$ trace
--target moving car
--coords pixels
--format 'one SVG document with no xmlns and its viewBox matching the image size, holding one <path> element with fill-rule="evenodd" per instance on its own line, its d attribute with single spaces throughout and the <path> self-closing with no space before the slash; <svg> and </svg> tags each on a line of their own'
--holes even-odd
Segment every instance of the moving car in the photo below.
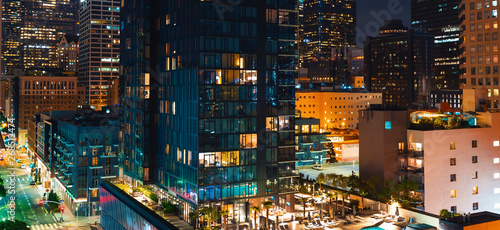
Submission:
<svg viewBox="0 0 500 230">
<path fill-rule="evenodd" d="M 322 171 L 323 169 L 321 165 L 315 165 L 311 168 L 317 170 Z"/>
<path fill-rule="evenodd" d="M 21 164 L 21 169 L 27 168 L 26 167 L 26 165 L 25 164 Z"/>
</svg>

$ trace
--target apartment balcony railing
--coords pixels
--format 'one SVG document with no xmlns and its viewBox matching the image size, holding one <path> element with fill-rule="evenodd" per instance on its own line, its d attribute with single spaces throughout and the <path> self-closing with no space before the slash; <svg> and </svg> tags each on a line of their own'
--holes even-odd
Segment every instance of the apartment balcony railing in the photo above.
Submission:
<svg viewBox="0 0 500 230">
<path fill-rule="evenodd" d="M 297 171 L 295 170 L 282 170 L 284 171 L 279 171 L 279 177 L 297 177 L 299 176 Z"/>
</svg>

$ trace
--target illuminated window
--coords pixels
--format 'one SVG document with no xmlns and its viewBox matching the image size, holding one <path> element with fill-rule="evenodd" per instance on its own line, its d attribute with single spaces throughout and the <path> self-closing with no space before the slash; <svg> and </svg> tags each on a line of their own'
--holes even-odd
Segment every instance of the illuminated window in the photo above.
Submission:
<svg viewBox="0 0 500 230">
<path fill-rule="evenodd" d="M 497 147 L 500 146 L 500 141 L 494 141 L 493 144 L 493 146 Z"/>
<path fill-rule="evenodd" d="M 450 166 L 452 166 L 456 165 L 456 158 L 450 158 Z"/>
<path fill-rule="evenodd" d="M 477 171 L 473 172 L 472 180 L 473 179 L 477 179 L 478 177 L 478 171 Z"/>
<path fill-rule="evenodd" d="M 451 198 L 456 198 L 457 194 L 456 196 L 456 190 L 451 190 L 450 195 Z"/>
<path fill-rule="evenodd" d="M 500 209 L 500 203 L 495 203 L 494 205 L 494 209 Z"/>
<path fill-rule="evenodd" d="M 385 129 L 389 130 L 392 129 L 392 125 L 391 121 L 385 121 Z"/>
<path fill-rule="evenodd" d="M 474 195 L 478 194 L 478 187 L 473 187 L 472 191 L 473 189 L 472 194 Z"/>
<path fill-rule="evenodd" d="M 500 188 L 494 188 L 494 194 L 500 194 Z"/>
<path fill-rule="evenodd" d="M 450 150 L 455 150 L 455 142 L 450 142 Z"/>
<path fill-rule="evenodd" d="M 494 173 L 494 179 L 499 179 L 500 177 L 500 173 Z"/>
<path fill-rule="evenodd" d="M 494 158 L 494 164 L 499 164 L 500 162 L 500 158 Z"/>
</svg>

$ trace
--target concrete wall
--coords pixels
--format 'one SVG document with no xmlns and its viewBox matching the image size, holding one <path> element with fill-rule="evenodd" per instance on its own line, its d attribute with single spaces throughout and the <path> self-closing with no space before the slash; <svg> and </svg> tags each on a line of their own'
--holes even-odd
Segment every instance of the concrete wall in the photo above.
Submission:
<svg viewBox="0 0 500 230">
<path fill-rule="evenodd" d="M 360 179 L 367 180 L 372 177 L 379 177 L 381 183 L 390 178 L 395 181 L 399 180 L 398 163 L 398 155 L 399 143 L 406 143 L 406 134 L 408 118 L 409 116 L 407 110 L 393 111 L 369 110 L 360 111 L 360 127 L 359 131 L 360 143 L 359 149 L 360 169 Z M 391 129 L 386 128 L 386 121 L 391 122 Z"/>
<path fill-rule="evenodd" d="M 419 131 L 412 130 L 408 132 L 408 142 L 422 143 L 424 154 L 424 197 L 425 211 L 437 215 L 441 209 L 450 210 L 451 206 L 456 206 L 459 213 L 474 212 L 488 211 L 500 214 L 500 178 L 494 179 L 495 173 L 500 173 L 500 163 L 494 159 L 500 158 L 500 146 L 494 146 L 495 141 L 500 141 L 500 113 L 485 114 L 492 117 L 480 120 L 489 120 L 493 126 L 488 128 L 478 128 L 443 130 Z M 456 158 L 456 165 L 450 165 L 450 158 Z M 450 174 L 456 174 L 456 181 L 450 181 Z M 477 140 L 477 148 L 472 147 L 472 140 Z M 456 198 L 451 197 L 451 190 L 456 190 Z M 455 142 L 455 149 L 450 149 L 450 142 Z M 478 194 L 473 194 L 473 187 L 478 187 Z M 478 209 L 473 211 L 473 205 L 477 201 Z M 472 162 L 472 156 L 477 156 L 477 163 Z M 477 171 L 477 178 L 472 177 Z"/>
<path fill-rule="evenodd" d="M 419 211 L 414 211 L 408 210 L 401 208 L 399 208 L 400 216 L 405 218 L 408 221 L 410 217 L 418 223 L 422 223 L 430 225 L 439 228 L 439 217 L 431 214 Z"/>
</svg>

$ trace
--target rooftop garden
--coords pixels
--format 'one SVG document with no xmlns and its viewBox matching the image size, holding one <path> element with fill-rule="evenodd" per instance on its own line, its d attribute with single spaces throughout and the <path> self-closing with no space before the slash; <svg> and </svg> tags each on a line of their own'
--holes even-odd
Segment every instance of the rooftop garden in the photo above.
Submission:
<svg viewBox="0 0 500 230">
<path fill-rule="evenodd" d="M 444 113 L 440 110 L 435 113 L 424 111 L 420 111 L 414 112 L 410 114 L 410 129 L 417 130 L 429 130 L 450 129 L 473 128 L 477 128 L 475 114 L 465 114 L 461 115 L 458 113 L 456 114 Z"/>
</svg>

